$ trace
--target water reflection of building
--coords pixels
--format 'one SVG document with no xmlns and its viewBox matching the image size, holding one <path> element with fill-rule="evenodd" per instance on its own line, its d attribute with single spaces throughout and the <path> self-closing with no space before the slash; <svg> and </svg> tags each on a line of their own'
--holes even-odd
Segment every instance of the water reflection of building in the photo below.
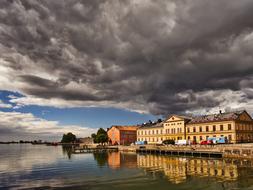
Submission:
<svg viewBox="0 0 253 190">
<path fill-rule="evenodd" d="M 155 172 L 158 171 L 163 171 L 170 181 L 174 183 L 181 183 L 187 180 L 187 176 L 209 177 L 213 177 L 220 181 L 227 180 L 236 180 L 238 176 L 237 164 L 236 165 L 225 160 L 202 159 L 192 158 L 186 158 L 170 157 L 154 155 L 137 155 L 137 163 L 139 167 L 149 169 L 147 170 Z"/>
<path fill-rule="evenodd" d="M 112 153 L 108 153 L 108 166 L 113 169 L 122 168 L 136 168 L 137 166 L 137 155 L 133 153 L 129 153 L 115 152 L 110 152 Z"/>
</svg>

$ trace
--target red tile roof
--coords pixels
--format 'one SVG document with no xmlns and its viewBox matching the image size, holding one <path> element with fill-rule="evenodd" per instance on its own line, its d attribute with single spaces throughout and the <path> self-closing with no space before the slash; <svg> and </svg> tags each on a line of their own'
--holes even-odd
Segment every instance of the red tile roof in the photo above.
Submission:
<svg viewBox="0 0 253 190">
<path fill-rule="evenodd" d="M 136 131 L 138 128 L 138 126 L 113 126 L 110 128 L 114 127 L 120 129 L 118 130 L 131 131 Z"/>
</svg>

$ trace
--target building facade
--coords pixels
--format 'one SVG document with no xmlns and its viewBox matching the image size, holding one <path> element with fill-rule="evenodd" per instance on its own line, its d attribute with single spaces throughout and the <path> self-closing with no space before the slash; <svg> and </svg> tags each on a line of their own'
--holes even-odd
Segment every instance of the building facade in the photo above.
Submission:
<svg viewBox="0 0 253 190">
<path fill-rule="evenodd" d="M 245 111 L 237 111 L 239 112 L 223 113 L 215 114 L 204 116 L 195 117 L 190 121 L 186 124 L 187 131 L 187 135 L 186 139 L 190 140 L 197 143 L 201 142 L 202 140 L 206 140 L 210 137 L 224 137 L 228 143 L 236 143 L 253 142 L 253 121 L 250 115 Z"/>
<path fill-rule="evenodd" d="M 144 125 L 139 128 L 138 127 L 137 134 L 137 140 L 140 141 L 145 141 L 149 144 L 154 144 L 161 143 L 164 139 L 164 135 L 163 122 L 159 122 L 161 123 L 149 123 Z"/>
<path fill-rule="evenodd" d="M 189 117 L 174 115 L 171 116 L 162 122 L 153 124 L 145 125 L 141 127 L 137 130 L 137 139 L 140 141 L 146 141 L 150 144 L 156 144 L 160 143 L 164 140 L 171 139 L 176 141 L 185 139 L 195 143 L 199 143 L 203 140 L 206 140 L 210 137 L 225 137 L 226 142 L 230 143 L 253 142 L 253 120 L 249 114 L 244 110 L 242 111 L 238 111 L 226 113 L 222 113 L 206 115 L 203 116 Z"/>
<path fill-rule="evenodd" d="M 190 120 L 191 119 L 183 116 L 173 115 L 172 115 L 164 121 L 163 125 L 164 131 L 164 140 L 170 139 L 175 140 L 182 140 L 186 138 L 186 125 Z"/>
<path fill-rule="evenodd" d="M 113 126 L 107 130 L 107 134 L 109 139 L 109 144 L 116 145 L 128 145 L 135 142 L 137 139 L 137 126 Z"/>
</svg>

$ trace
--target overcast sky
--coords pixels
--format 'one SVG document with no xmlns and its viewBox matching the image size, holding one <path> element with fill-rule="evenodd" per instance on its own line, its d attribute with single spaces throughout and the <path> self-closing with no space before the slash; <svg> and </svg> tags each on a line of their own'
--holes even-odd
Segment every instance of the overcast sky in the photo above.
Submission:
<svg viewBox="0 0 253 190">
<path fill-rule="evenodd" d="M 22 115 L 22 118 L 45 119 L 40 122 L 57 122 L 52 124 L 62 129 L 60 117 L 53 121 L 37 116 L 33 112 L 29 113 L 20 112 L 23 107 L 36 106 L 40 109 L 51 108 L 67 110 L 77 108 L 90 109 L 94 107 L 107 109 L 110 114 L 111 109 L 124 110 L 123 115 L 134 112 L 139 117 L 135 123 L 173 113 L 180 114 L 202 114 L 218 112 L 218 110 L 247 109 L 251 115 L 253 110 L 253 0 L 247 0 L 167 0 L 125 0 L 64 0 L 0 0 L 0 90 L 9 92 L 8 98 L 2 98 L 0 105 L 2 109 L 1 120 Z M 99 125 L 87 126 L 82 125 L 72 126 L 73 130 L 81 127 L 88 130 L 95 130 Z M 115 122 L 124 123 L 111 114 L 109 125 Z M 9 128 L 0 121 L 0 128 L 7 133 Z M 99 120 L 101 115 L 97 114 L 92 120 Z M 27 132 L 27 128 L 21 127 L 21 129 Z M 22 127 L 18 120 L 16 124 Z M 11 94 L 17 92 L 18 96 Z"/>
</svg>

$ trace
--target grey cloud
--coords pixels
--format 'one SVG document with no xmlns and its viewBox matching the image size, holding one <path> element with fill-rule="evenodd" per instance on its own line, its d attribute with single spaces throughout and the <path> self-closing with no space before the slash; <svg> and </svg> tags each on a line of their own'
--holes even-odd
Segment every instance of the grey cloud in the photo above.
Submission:
<svg viewBox="0 0 253 190">
<path fill-rule="evenodd" d="M 20 56 L 28 57 L 34 68 L 53 76 L 54 80 L 29 71 L 29 65 L 12 53 L 2 55 L 12 70 L 12 74 L 19 76 L 16 80 L 25 84 L 15 87 L 27 95 L 31 95 L 41 98 L 58 98 L 64 100 L 91 101 L 95 102 L 108 101 L 118 103 L 130 102 L 155 114 L 181 113 L 187 110 L 193 110 L 203 108 L 210 109 L 221 106 L 223 102 L 227 102 L 226 98 L 216 98 L 232 91 L 242 97 L 237 99 L 238 103 L 251 101 L 252 97 L 253 58 L 252 54 L 253 46 L 253 2 L 249 0 L 215 1 L 185 1 L 181 0 L 173 1 L 97 1 L 93 0 L 87 1 L 76 0 L 64 1 L 59 0 L 53 1 L 46 0 L 36 1 L 31 0 L 15 1 L 6 1 L 1 1 L 0 16 L 0 43 L 5 51 L 11 50 Z"/>
</svg>

